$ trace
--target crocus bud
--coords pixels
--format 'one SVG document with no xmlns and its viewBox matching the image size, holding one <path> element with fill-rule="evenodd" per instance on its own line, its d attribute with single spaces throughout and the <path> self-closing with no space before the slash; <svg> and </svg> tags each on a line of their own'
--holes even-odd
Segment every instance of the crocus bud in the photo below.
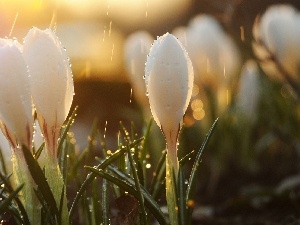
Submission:
<svg viewBox="0 0 300 225">
<path fill-rule="evenodd" d="M 253 122 L 255 120 L 257 113 L 257 109 L 259 98 L 260 92 L 259 73 L 257 65 L 255 61 L 251 60 L 250 60 L 245 63 L 245 64 L 242 69 L 241 77 L 240 80 L 239 91 L 237 97 L 237 107 L 241 114 L 246 117 L 246 118 L 249 122 Z"/>
<path fill-rule="evenodd" d="M 11 146 L 15 148 L 19 145 L 25 144 L 29 150 L 31 149 L 33 132 L 32 101 L 31 102 L 30 88 L 28 78 L 27 68 L 22 55 L 22 46 L 16 41 L 8 39 L 0 39 L 0 95 L 2 96 L 0 99 L 0 119 L 1 128 L 4 134 L 9 141 Z"/>
<path fill-rule="evenodd" d="M 231 38 L 224 32 L 217 20 L 210 16 L 206 15 L 198 15 L 190 21 L 186 31 L 187 48 L 197 74 L 195 77 L 195 83 L 200 86 L 200 83 L 206 86 L 218 86 L 221 84 L 228 83 L 234 76 L 237 72 L 240 66 L 240 59 L 238 50 Z"/>
<path fill-rule="evenodd" d="M 174 35 L 167 33 L 160 37 L 154 42 L 147 59 L 145 71 L 145 80 L 152 114 L 157 124 L 161 129 L 165 137 L 167 147 L 166 170 L 166 195 L 170 221 L 171 225 L 178 225 L 178 211 L 176 189 L 178 170 L 177 145 L 178 135 L 181 128 L 181 123 L 185 112 L 188 106 L 191 97 L 194 77 L 193 67 L 191 61 L 182 45 Z"/>
<path fill-rule="evenodd" d="M 33 102 L 35 106 L 40 127 L 44 136 L 46 145 L 45 160 L 45 175 L 52 191 L 57 205 L 61 204 L 62 195 L 61 190 L 64 190 L 63 197 L 63 202 L 61 220 L 61 224 L 69 224 L 66 194 L 64 183 L 57 161 L 57 143 L 61 128 L 69 112 L 73 99 L 74 87 L 71 69 L 67 55 L 65 50 L 54 33 L 49 29 L 43 31 L 33 27 L 28 33 L 24 41 L 24 56 L 28 66 L 30 77 L 30 82 Z"/>
<path fill-rule="evenodd" d="M 300 43 L 300 14 L 296 9 L 288 5 L 275 5 L 268 8 L 264 14 L 260 18 L 258 17 L 253 28 L 253 35 L 256 41 L 253 44 L 253 48 L 258 58 L 262 60 L 262 67 L 267 74 L 274 78 L 282 80 L 290 79 L 299 83 L 300 79 L 299 73 L 300 71 L 299 67 L 300 63 L 300 53 L 299 49 Z M 275 59 L 275 63 L 279 63 L 279 66 L 274 64 L 274 61 L 270 61 L 269 59 Z M 286 73 L 287 77 L 282 76 L 282 72 Z"/>
<path fill-rule="evenodd" d="M 147 59 L 145 71 L 145 78 L 150 105 L 151 111 L 154 119 L 164 134 L 166 141 L 168 153 L 175 168 L 177 168 L 177 139 L 179 131 L 181 127 L 181 122 L 190 100 L 192 91 L 194 75 L 191 61 L 188 56 L 181 43 L 172 34 L 166 33 L 155 41 L 150 51 L 150 53 Z"/>
<path fill-rule="evenodd" d="M 0 123 L 3 133 L 8 140 L 12 148 L 12 154 L 13 176 L 14 180 L 12 181 L 13 185 L 18 186 L 22 184 L 26 184 L 21 191 L 20 198 L 28 215 L 31 224 L 41 224 L 41 213 L 39 200 L 34 192 L 35 184 L 27 167 L 22 150 L 22 145 L 25 145 L 28 149 L 32 149 L 33 128 L 32 103 L 27 68 L 22 53 L 22 46 L 16 41 L 5 39 L 0 39 L 0 95 L 2 96 L 0 99 Z"/>
<path fill-rule="evenodd" d="M 204 124 L 211 124 L 215 119 L 215 117 L 224 113 L 230 103 L 231 97 L 231 90 L 237 77 L 240 66 L 240 55 L 238 49 L 230 36 L 226 34 L 217 20 L 211 16 L 203 14 L 202 15 L 198 15 L 193 18 L 186 29 L 186 34 L 187 50 L 192 61 L 195 71 L 195 84 L 200 89 L 199 93 L 196 97 L 200 99 L 204 102 L 206 114 Z"/>
<path fill-rule="evenodd" d="M 57 140 L 62 126 L 69 112 L 73 99 L 74 87 L 71 69 L 67 55 L 65 50 L 58 39 L 53 32 L 49 28 L 43 31 L 34 27 L 29 31 L 24 40 L 24 56 L 28 66 L 30 77 L 30 82 L 33 102 L 37 112 L 37 117 L 41 128 L 44 135 L 46 144 L 51 151 L 52 151 L 53 157 L 56 157 L 56 152 Z"/>
<path fill-rule="evenodd" d="M 145 82 L 143 78 L 144 77 L 145 63 L 153 41 L 152 36 L 148 32 L 144 31 L 139 31 L 130 35 L 127 39 L 125 43 L 125 47 L 124 52 L 126 67 L 133 90 L 133 94 L 137 101 L 143 108 L 144 112 L 148 112 L 144 110 L 147 108 L 149 109 L 149 103 L 148 99 L 146 95 L 146 87 Z"/>
</svg>

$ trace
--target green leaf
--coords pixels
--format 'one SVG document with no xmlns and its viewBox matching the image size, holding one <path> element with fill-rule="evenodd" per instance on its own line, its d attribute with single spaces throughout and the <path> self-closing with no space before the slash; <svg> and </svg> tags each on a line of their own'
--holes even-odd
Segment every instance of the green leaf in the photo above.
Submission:
<svg viewBox="0 0 300 225">
<path fill-rule="evenodd" d="M 11 193 L 10 194 L 8 197 L 1 201 L 0 206 L 0 212 L 1 212 L 5 211 L 12 202 L 17 195 L 23 187 L 24 185 L 24 183 L 22 184 L 15 189 L 17 190 L 15 190 Z"/>
<path fill-rule="evenodd" d="M 62 149 L 63 144 L 67 136 L 67 134 L 69 130 L 71 125 L 73 124 L 75 116 L 76 116 L 76 113 L 78 109 L 78 106 L 76 106 L 68 120 L 67 124 L 66 125 L 60 138 L 57 150 L 57 157 L 59 156 Z"/>
<path fill-rule="evenodd" d="M 97 179 L 94 179 L 93 186 L 92 204 L 92 211 L 94 219 L 96 225 L 101 224 L 101 212 L 99 202 L 99 195 L 98 184 Z"/>
<path fill-rule="evenodd" d="M 91 167 L 86 166 L 85 168 L 86 168 L 93 172 L 93 174 L 99 175 L 101 177 L 117 185 L 138 199 L 138 195 L 137 191 L 134 186 L 134 182 L 131 178 L 126 181 L 121 180 L 105 172 L 101 169 L 99 169 Z M 149 193 L 141 186 L 141 191 L 143 195 L 145 201 L 145 205 L 150 211 L 161 225 L 167 225 L 166 219 L 165 218 L 159 206 Z M 129 175 L 123 174 L 123 176 L 127 177 Z M 122 173 L 121 170 L 120 173 Z"/>
<path fill-rule="evenodd" d="M 97 176 L 93 173 L 89 173 L 86 178 L 84 182 L 82 184 L 79 190 L 76 195 L 69 212 L 69 215 L 70 219 L 71 219 L 74 213 L 76 205 L 77 205 L 79 200 L 82 196 L 82 194 L 86 191 L 88 187 L 94 179 Z M 98 169 L 104 169 L 109 165 L 115 161 L 127 151 L 126 147 L 122 147 L 124 148 L 119 149 L 96 167 Z M 131 147 L 133 147 L 138 144 L 143 140 L 143 138 L 139 138 L 141 139 L 136 140 L 129 145 Z"/>
<path fill-rule="evenodd" d="M 28 166 L 28 168 L 33 179 L 37 185 L 43 197 L 50 208 L 51 212 L 58 218 L 59 212 L 58 208 L 56 204 L 55 199 L 43 172 L 38 163 L 34 158 L 30 151 L 28 150 L 26 146 L 23 145 L 22 148 L 24 156 L 25 159 Z"/>
<path fill-rule="evenodd" d="M 25 209 L 22 203 L 18 197 L 16 196 L 14 199 L 16 204 L 17 204 L 19 210 L 21 214 L 23 222 L 24 225 L 30 225 L 29 219 L 26 211 L 25 210 Z M 10 193 L 13 192 L 13 188 L 11 186 L 10 182 L 8 180 L 10 176 L 6 177 L 0 173 L 0 178 L 2 181 L 5 187 Z"/>
<path fill-rule="evenodd" d="M 130 148 L 129 149 L 129 145 L 127 148 L 127 153 L 131 167 L 131 171 L 133 175 L 135 184 L 135 187 L 137 191 L 137 198 L 139 202 L 140 209 L 141 215 L 140 213 L 141 217 L 140 221 L 141 225 L 146 225 L 147 221 L 146 214 L 146 212 L 144 204 L 144 200 L 143 196 L 141 192 L 141 187 L 137 171 L 137 168 L 133 159 Z"/>
<path fill-rule="evenodd" d="M 40 156 L 40 155 L 42 152 L 44 148 L 45 144 L 45 142 L 43 142 L 35 153 L 34 156 L 35 159 L 37 160 Z"/>
<path fill-rule="evenodd" d="M 167 151 L 163 149 L 162 154 L 157 165 L 154 173 L 153 176 L 149 190 L 149 192 L 153 195 L 154 195 L 154 191 L 158 189 L 156 188 L 155 190 L 155 186 L 157 186 L 157 183 L 160 182 L 159 179 L 159 175 L 163 169 L 163 174 L 165 177 L 165 164 Z"/>
<path fill-rule="evenodd" d="M 108 225 L 110 224 L 109 219 L 109 204 L 108 187 L 108 181 L 105 179 L 103 179 L 102 188 L 102 217 L 103 225 Z"/>
<path fill-rule="evenodd" d="M 192 154 L 193 156 L 195 152 L 193 149 L 192 151 L 185 155 L 179 162 L 180 166 L 182 166 L 188 161 L 189 161 L 192 156 Z"/>
<path fill-rule="evenodd" d="M 197 175 L 199 170 L 199 166 L 202 158 L 203 152 L 207 145 L 213 132 L 216 125 L 218 121 L 218 117 L 214 122 L 208 133 L 207 133 L 203 143 L 202 144 L 199 151 L 198 152 L 192 169 L 188 184 L 188 187 L 186 193 L 186 202 L 188 207 L 187 212 L 188 210 L 188 214 L 187 217 L 189 222 L 186 224 L 190 224 L 191 216 L 193 211 L 193 207 L 189 206 L 189 201 L 194 201 L 195 189 L 197 181 Z"/>
<path fill-rule="evenodd" d="M 178 182 L 177 186 L 178 194 L 178 200 L 179 218 L 179 224 L 182 225 L 186 225 L 187 218 L 186 211 L 186 204 L 185 197 L 186 199 L 185 192 L 185 180 L 183 172 L 181 165 L 179 168 L 178 175 Z"/>
</svg>

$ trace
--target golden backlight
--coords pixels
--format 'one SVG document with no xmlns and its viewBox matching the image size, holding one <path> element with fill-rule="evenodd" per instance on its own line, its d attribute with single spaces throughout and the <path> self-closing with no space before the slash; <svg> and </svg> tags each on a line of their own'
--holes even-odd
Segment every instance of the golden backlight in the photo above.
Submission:
<svg viewBox="0 0 300 225">
<path fill-rule="evenodd" d="M 159 28 L 167 29 L 169 23 L 172 23 L 177 20 L 188 11 L 191 0 L 82 0 L 0 0 L 0 37 L 15 37 L 21 42 L 27 32 L 32 26 L 36 26 L 41 29 L 52 28 L 60 39 L 62 43 L 66 48 L 71 60 L 74 75 L 75 79 L 81 78 L 101 79 L 115 81 L 123 81 L 127 78 L 124 76 L 123 53 L 123 42 L 128 34 L 137 30 L 141 29 L 145 30 L 149 29 L 153 31 Z M 171 31 L 172 27 L 168 30 L 163 32 Z"/>
</svg>

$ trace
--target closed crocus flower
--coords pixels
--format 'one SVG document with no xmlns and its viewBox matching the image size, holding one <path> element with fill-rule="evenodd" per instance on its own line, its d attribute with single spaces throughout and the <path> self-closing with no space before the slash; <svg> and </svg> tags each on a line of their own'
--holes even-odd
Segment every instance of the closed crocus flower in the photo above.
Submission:
<svg viewBox="0 0 300 225">
<path fill-rule="evenodd" d="M 150 51 L 150 53 L 147 59 L 145 71 L 145 78 L 151 111 L 156 122 L 164 134 L 166 141 L 168 154 L 176 172 L 177 168 L 177 139 L 183 117 L 189 103 L 191 96 L 194 76 L 192 64 L 186 52 L 179 41 L 172 34 L 166 33 L 155 41 Z"/>
<path fill-rule="evenodd" d="M 145 63 L 151 47 L 151 45 L 153 42 L 153 38 L 148 32 L 144 31 L 139 31 L 130 35 L 127 39 L 125 43 L 124 52 L 126 67 L 129 77 L 133 90 L 133 95 L 137 100 L 139 104 L 143 107 L 143 110 L 147 116 L 147 112 L 146 108 L 149 109 L 149 103 L 148 99 L 146 95 L 146 87 L 145 82 L 143 78 L 144 77 Z"/>
<path fill-rule="evenodd" d="M 246 118 L 249 122 L 253 122 L 256 118 L 257 114 L 257 109 L 259 100 L 260 92 L 259 71 L 256 62 L 252 60 L 248 60 L 245 64 L 242 69 L 241 77 L 240 80 L 239 91 L 237 97 L 237 107 L 241 114 L 246 117 Z"/>
<path fill-rule="evenodd" d="M 18 145 L 26 145 L 28 149 L 31 149 L 33 130 L 32 104 L 27 69 L 25 62 L 22 55 L 22 46 L 16 41 L 9 39 L 0 39 L 0 95 L 2 96 L 0 99 L 0 122 L 2 131 L 9 141 L 11 146 L 16 149 Z"/>
<path fill-rule="evenodd" d="M 157 124 L 161 129 L 166 140 L 167 149 L 166 168 L 166 195 L 170 221 L 171 225 L 178 225 L 178 211 L 176 189 L 178 170 L 177 145 L 178 137 L 181 126 L 182 119 L 187 108 L 191 97 L 194 77 L 193 67 L 191 61 L 181 43 L 171 34 L 167 33 L 160 37 L 154 42 L 147 59 L 145 71 L 145 80 L 152 114 Z"/>
<path fill-rule="evenodd" d="M 276 79 L 295 81 L 299 83 L 300 79 L 299 75 L 300 59 L 300 53 L 299 49 L 300 43 L 300 14 L 296 9 L 288 5 L 275 5 L 268 8 L 264 14 L 259 19 L 258 17 L 253 28 L 253 34 L 256 41 L 253 44 L 254 51 L 258 58 L 262 59 L 262 67 L 267 74 Z"/>
<path fill-rule="evenodd" d="M 20 198 L 24 206 L 31 224 L 41 224 L 41 215 L 40 204 L 34 192 L 35 184 L 27 167 L 22 150 L 22 145 L 25 145 L 30 151 L 32 147 L 33 129 L 32 103 L 27 69 L 22 53 L 22 46 L 16 41 L 8 39 L 0 39 L 0 112 L 0 124 L 3 132 L 10 144 L 12 149 L 12 164 L 13 176 L 12 184 L 16 187 L 22 184 L 26 184 L 21 191 Z"/>
<path fill-rule="evenodd" d="M 62 215 L 61 218 L 62 224 L 69 224 L 68 212 L 66 194 L 64 183 L 58 164 L 57 155 L 57 143 L 61 128 L 69 112 L 73 99 L 74 87 L 71 69 L 67 55 L 65 50 L 54 33 L 49 28 L 43 31 L 33 27 L 28 33 L 24 41 L 24 56 L 28 66 L 30 77 L 31 92 L 34 105 L 36 109 L 38 121 L 42 132 L 44 136 L 46 145 L 45 160 L 45 175 L 52 191 L 57 205 L 61 205 L 61 190 L 64 190 L 63 197 Z"/>
<path fill-rule="evenodd" d="M 198 96 L 195 96 L 204 102 L 206 114 L 203 124 L 210 124 L 214 121 L 216 116 L 222 115 L 230 103 L 231 97 L 231 89 L 234 87 L 237 75 L 240 68 L 240 55 L 238 49 L 230 36 L 226 34 L 217 20 L 211 16 L 203 14 L 199 14 L 193 18 L 186 29 L 186 47 L 194 67 L 195 71 L 195 84 L 200 90 Z"/>
<path fill-rule="evenodd" d="M 195 83 L 199 85 L 204 83 L 207 86 L 217 86 L 220 84 L 228 82 L 232 79 L 237 72 L 240 66 L 239 52 L 233 41 L 223 30 L 217 20 L 210 16 L 206 15 L 196 15 L 190 22 L 186 30 L 187 51 L 188 51 L 194 66 L 197 74 L 195 77 Z"/>
<path fill-rule="evenodd" d="M 57 140 L 62 126 L 69 112 L 73 98 L 74 88 L 72 74 L 68 58 L 65 50 L 56 36 L 49 28 L 43 31 L 34 27 L 28 33 L 24 40 L 24 56 L 29 68 L 30 80 L 33 102 L 36 109 L 39 123 L 45 138 L 46 144 L 52 152 L 54 159 L 56 156 L 56 152 Z"/>
</svg>

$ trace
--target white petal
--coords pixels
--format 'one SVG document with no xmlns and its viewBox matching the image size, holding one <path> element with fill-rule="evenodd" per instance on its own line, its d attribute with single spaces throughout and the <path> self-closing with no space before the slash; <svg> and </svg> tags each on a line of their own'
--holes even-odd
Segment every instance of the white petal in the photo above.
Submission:
<svg viewBox="0 0 300 225">
<path fill-rule="evenodd" d="M 30 148 L 33 130 L 32 105 L 29 85 L 27 68 L 20 49 L 20 44 L 15 41 L 2 39 L 0 42 L 0 112 L 0 118 L 2 122 L 13 137 L 9 137 L 16 140 L 10 140 L 16 144 L 25 144 Z"/>
<path fill-rule="evenodd" d="M 151 111 L 157 124 L 165 130 L 177 130 L 189 103 L 191 96 L 193 81 L 193 68 L 190 60 L 186 52 L 178 40 L 171 34 L 167 33 L 156 40 L 151 48 L 149 56 L 147 60 L 145 73 L 146 77 L 147 91 L 148 91 Z"/>
<path fill-rule="evenodd" d="M 68 58 L 65 50 L 54 33 L 48 29 L 43 31 L 33 27 L 28 33 L 24 40 L 24 56 L 29 68 L 31 89 L 34 104 L 39 118 L 43 118 L 49 126 L 60 128 L 68 115 L 73 99 L 74 87 L 71 69 L 70 67 Z"/>
</svg>

